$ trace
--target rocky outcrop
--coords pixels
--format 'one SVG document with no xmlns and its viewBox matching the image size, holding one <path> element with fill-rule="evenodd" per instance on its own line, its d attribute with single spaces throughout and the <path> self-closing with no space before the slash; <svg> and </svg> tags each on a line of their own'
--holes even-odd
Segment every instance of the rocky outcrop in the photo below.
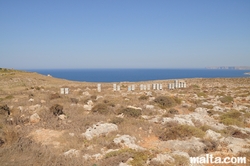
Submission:
<svg viewBox="0 0 250 166">
<path fill-rule="evenodd" d="M 175 161 L 173 157 L 170 156 L 172 155 L 166 154 L 157 154 L 157 156 L 150 161 L 152 162 L 156 162 L 161 164 L 165 164 L 174 162 Z"/>
<path fill-rule="evenodd" d="M 64 156 L 71 157 L 79 157 L 80 155 L 80 150 L 72 149 L 69 150 L 63 153 Z"/>
<path fill-rule="evenodd" d="M 93 127 L 89 127 L 84 134 L 83 132 L 82 135 L 82 136 L 86 138 L 87 140 L 91 140 L 93 138 L 101 135 L 105 135 L 111 132 L 116 131 L 118 130 L 118 126 L 112 123 L 96 123 L 98 124 L 94 124 Z"/>
<path fill-rule="evenodd" d="M 205 134 L 204 139 L 209 139 L 213 141 L 218 141 L 221 136 L 221 134 L 209 129 L 209 130 L 206 131 L 206 136 Z"/>
<path fill-rule="evenodd" d="M 85 110 L 90 111 L 91 111 L 93 107 L 93 103 L 92 100 L 90 100 L 87 102 L 88 103 L 83 106 Z"/>
<path fill-rule="evenodd" d="M 136 138 L 128 135 L 123 135 L 121 136 L 120 136 L 116 138 L 113 140 L 115 144 L 118 144 L 124 146 L 122 147 L 126 147 L 136 150 L 145 150 L 145 149 L 135 144 Z"/>
</svg>

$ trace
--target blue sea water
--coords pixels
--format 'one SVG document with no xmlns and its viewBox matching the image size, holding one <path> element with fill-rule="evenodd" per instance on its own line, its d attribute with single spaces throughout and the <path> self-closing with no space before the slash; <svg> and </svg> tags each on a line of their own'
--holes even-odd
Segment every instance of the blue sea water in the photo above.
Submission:
<svg viewBox="0 0 250 166">
<path fill-rule="evenodd" d="M 47 75 L 49 74 L 54 77 L 59 78 L 76 81 L 93 82 L 122 82 L 126 81 L 131 82 L 145 81 L 156 80 L 177 79 L 186 78 L 223 78 L 246 77 L 250 76 L 243 74 L 250 71 L 248 70 L 225 70 L 217 69 L 219 70 L 199 69 L 35 69 L 33 70 L 27 70 L 31 72 L 36 72 L 40 74 Z"/>
</svg>

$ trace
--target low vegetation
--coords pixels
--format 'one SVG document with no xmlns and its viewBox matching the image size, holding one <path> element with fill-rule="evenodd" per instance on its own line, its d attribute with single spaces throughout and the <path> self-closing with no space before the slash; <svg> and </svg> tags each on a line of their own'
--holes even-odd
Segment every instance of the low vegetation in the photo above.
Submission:
<svg viewBox="0 0 250 166">
<path fill-rule="evenodd" d="M 172 98 L 174 97 L 164 96 L 159 96 L 155 98 L 154 102 L 158 104 L 159 107 L 164 108 L 168 108 L 176 106 L 176 105 L 181 103 L 181 100 L 176 97 Z"/>
<path fill-rule="evenodd" d="M 220 101 L 223 103 L 231 103 L 233 101 L 233 97 L 229 96 L 222 96 L 224 97 L 220 98 Z"/>
<path fill-rule="evenodd" d="M 138 109 L 130 108 L 121 108 L 118 112 L 119 114 L 123 114 L 128 117 L 132 117 L 137 118 L 142 115 L 142 110 Z"/>
<path fill-rule="evenodd" d="M 205 135 L 205 132 L 203 131 L 199 128 L 193 126 L 185 125 L 181 125 L 177 124 L 172 126 L 171 126 L 164 129 L 163 128 L 163 132 L 159 135 L 159 139 L 163 141 L 171 140 L 182 139 L 187 139 L 193 137 L 193 136 L 201 138 Z"/>
<path fill-rule="evenodd" d="M 226 125 L 233 125 L 240 126 L 244 126 L 244 123 L 243 118 L 241 112 L 234 110 L 232 110 L 228 112 L 221 115 L 220 118 L 220 122 Z"/>
</svg>

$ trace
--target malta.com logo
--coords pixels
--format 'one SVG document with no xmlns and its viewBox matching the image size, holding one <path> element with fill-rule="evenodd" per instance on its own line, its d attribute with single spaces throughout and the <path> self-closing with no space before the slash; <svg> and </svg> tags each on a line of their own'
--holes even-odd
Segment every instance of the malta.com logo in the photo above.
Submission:
<svg viewBox="0 0 250 166">
<path fill-rule="evenodd" d="M 227 157 L 223 158 L 219 157 L 215 157 L 212 155 L 206 154 L 205 156 L 199 157 L 191 157 L 189 158 L 190 162 L 190 164 L 246 164 L 246 157 Z"/>
</svg>

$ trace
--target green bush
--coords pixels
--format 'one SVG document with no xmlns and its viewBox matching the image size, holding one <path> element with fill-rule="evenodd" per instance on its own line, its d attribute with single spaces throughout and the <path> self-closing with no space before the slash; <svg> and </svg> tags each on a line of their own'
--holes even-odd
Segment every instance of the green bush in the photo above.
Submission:
<svg viewBox="0 0 250 166">
<path fill-rule="evenodd" d="M 157 97 L 154 101 L 156 103 L 162 108 L 168 108 L 172 107 L 176 105 L 176 100 L 171 97 L 167 96 L 161 96 Z"/>
<path fill-rule="evenodd" d="M 242 115 L 239 111 L 233 110 L 230 111 L 220 116 L 220 122 L 226 125 L 233 125 L 242 126 L 244 125 Z"/>
<path fill-rule="evenodd" d="M 229 96 L 222 96 L 224 97 L 220 98 L 220 101 L 223 103 L 229 103 L 233 101 L 233 97 Z"/>
<path fill-rule="evenodd" d="M 117 151 L 115 151 L 108 153 L 105 155 L 105 159 L 107 159 L 113 157 L 119 156 L 122 157 L 126 156 L 126 160 L 125 161 L 130 158 L 133 158 L 133 160 L 128 163 L 134 166 L 142 166 L 146 165 L 146 161 L 150 158 L 153 158 L 153 154 L 147 151 L 138 151 L 131 149 L 124 148 L 126 149 L 121 149 Z"/>
<path fill-rule="evenodd" d="M 197 95 L 199 97 L 204 96 L 202 97 L 207 97 L 207 94 L 203 92 L 198 92 Z"/>
<path fill-rule="evenodd" d="M 205 132 L 203 131 L 199 128 L 193 126 L 185 125 L 181 125 L 177 124 L 177 125 L 166 128 L 164 132 L 159 135 L 159 139 L 163 141 L 179 139 L 183 139 L 190 138 L 193 136 L 201 138 L 205 135 Z"/>
<path fill-rule="evenodd" d="M 136 118 L 142 115 L 142 111 L 139 109 L 128 108 L 124 108 L 118 111 L 120 115 L 121 114 L 123 113 L 126 117 L 127 116 Z"/>
</svg>

